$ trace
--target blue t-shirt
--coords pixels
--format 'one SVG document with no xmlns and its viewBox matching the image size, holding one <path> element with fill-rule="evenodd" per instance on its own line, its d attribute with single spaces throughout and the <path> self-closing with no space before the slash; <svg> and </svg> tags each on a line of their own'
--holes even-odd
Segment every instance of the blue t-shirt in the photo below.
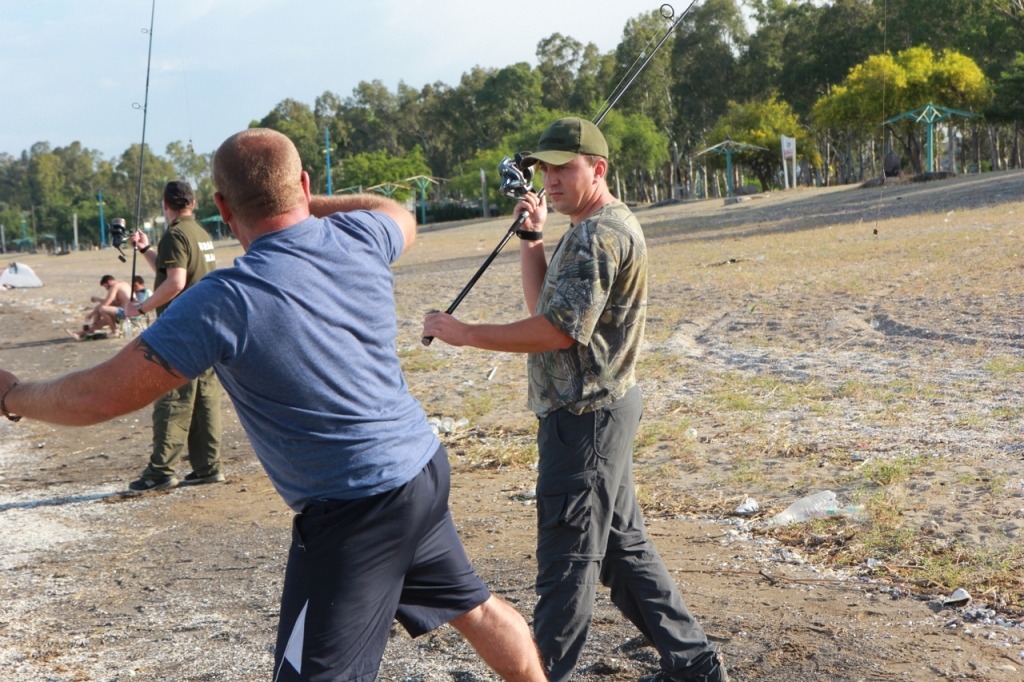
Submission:
<svg viewBox="0 0 1024 682">
<path fill-rule="evenodd" d="M 271 481 L 290 507 L 299 512 L 311 499 L 358 499 L 396 488 L 413 479 L 440 446 L 418 401 L 409 394 L 396 352 L 397 325 L 390 265 L 401 253 L 405 242 L 399 226 L 385 214 L 357 211 L 321 219 L 310 218 L 285 229 L 259 236 L 232 268 L 216 269 L 186 291 L 141 336 L 156 352 L 181 373 L 193 379 L 212 366 L 232 400 L 240 420 Z"/>
</svg>

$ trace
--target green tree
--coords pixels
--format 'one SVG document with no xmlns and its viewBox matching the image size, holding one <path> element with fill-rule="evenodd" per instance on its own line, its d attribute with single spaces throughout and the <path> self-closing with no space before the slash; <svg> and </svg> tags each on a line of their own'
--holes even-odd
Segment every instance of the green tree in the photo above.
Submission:
<svg viewBox="0 0 1024 682">
<path fill-rule="evenodd" d="M 666 134 L 670 133 L 675 116 L 675 109 L 672 94 L 673 75 L 672 70 L 672 55 L 674 35 L 671 35 L 659 52 L 655 54 L 616 105 L 624 114 L 641 113 L 654 121 L 656 126 Z M 616 82 L 620 82 L 634 65 L 638 66 L 654 50 L 668 26 L 667 20 L 656 10 L 628 19 L 623 31 L 623 35 L 615 51 Z"/>
<path fill-rule="evenodd" d="M 345 186 L 362 186 L 364 191 L 373 186 L 385 183 L 400 184 L 404 179 L 420 175 L 430 175 L 430 170 L 425 161 L 421 149 L 417 146 L 405 155 L 393 156 L 384 151 L 368 152 L 341 159 L 339 175 Z M 410 195 L 409 191 L 401 190 L 393 196 L 397 200 L 402 201 Z"/>
<path fill-rule="evenodd" d="M 736 100 L 762 99 L 774 93 L 791 104 L 799 116 L 809 115 L 815 101 L 843 78 L 853 66 L 881 50 L 881 34 L 876 10 L 869 0 L 837 0 L 821 5 L 791 0 L 751 0 L 758 29 L 744 42 L 739 59 L 737 85 L 734 95 Z"/>
<path fill-rule="evenodd" d="M 302 161 L 303 168 L 309 174 L 312 188 L 318 192 L 325 183 L 325 160 L 322 151 L 322 131 L 318 131 L 312 109 L 307 105 L 292 99 L 285 99 L 261 120 L 254 122 L 253 126 L 273 129 L 287 136 L 295 145 Z"/>
<path fill-rule="evenodd" d="M 476 97 L 479 112 L 482 118 L 479 123 L 483 137 L 488 140 L 499 141 L 507 135 L 518 130 L 524 117 L 534 110 L 541 107 L 542 93 L 542 75 L 527 63 L 521 62 L 499 70 L 485 79 Z"/>
<path fill-rule="evenodd" d="M 209 217 L 218 213 L 213 197 L 215 190 L 212 180 L 211 170 L 212 154 L 201 154 L 194 151 L 191 143 L 185 144 L 180 141 L 175 141 L 168 144 L 165 151 L 166 155 L 176 171 L 178 178 L 187 181 L 193 188 L 197 200 L 196 214 L 201 217 Z"/>
<path fill-rule="evenodd" d="M 139 143 L 133 143 L 121 156 L 110 179 L 111 192 L 104 191 L 105 201 L 112 201 L 122 209 L 122 213 L 107 211 L 105 216 L 108 221 L 115 217 L 123 217 L 131 228 L 135 227 L 135 214 L 138 200 L 140 148 Z M 141 197 L 141 222 L 150 221 L 162 215 L 162 201 L 164 186 L 170 181 L 178 178 L 178 174 L 171 162 L 152 153 L 150 146 L 146 145 L 143 160 L 142 190 Z"/>
<path fill-rule="evenodd" d="M 736 0 L 708 0 L 694 7 L 677 29 L 672 48 L 672 71 L 674 75 L 672 89 L 675 116 L 674 135 L 684 153 L 691 153 L 702 145 L 707 134 L 721 115 L 727 110 L 737 78 L 737 60 L 734 48 L 745 40 L 747 33 L 742 14 Z"/>
<path fill-rule="evenodd" d="M 719 144 L 727 139 L 764 148 L 764 150 L 744 150 L 736 154 L 737 161 L 750 167 L 756 175 L 764 190 L 777 186 L 777 176 L 782 167 L 781 136 L 795 137 L 797 141 L 797 158 L 805 160 L 817 168 L 821 163 L 821 157 L 808 130 L 800 125 L 798 118 L 790 105 L 773 96 L 742 104 L 730 103 L 728 111 L 718 122 L 707 138 L 709 145 Z"/>
<path fill-rule="evenodd" d="M 538 70 L 542 76 L 543 104 L 547 109 L 574 111 L 587 118 L 603 99 L 603 87 L 612 75 L 606 68 L 606 59 L 612 59 L 611 55 L 603 56 L 594 43 L 584 44 L 569 36 L 555 33 L 537 43 Z M 607 65 L 614 68 L 614 61 Z"/>
<path fill-rule="evenodd" d="M 995 85 L 993 101 L 984 114 L 988 119 L 1005 123 L 1024 121 L 1024 53 L 1018 53 L 1015 61 L 1001 76 Z"/>
<path fill-rule="evenodd" d="M 847 128 L 861 135 L 872 135 L 880 131 L 881 121 L 931 103 L 941 106 L 974 111 L 982 110 L 991 97 L 990 85 L 980 68 L 969 58 L 953 51 L 946 51 L 937 56 L 929 47 L 916 47 L 899 52 L 895 57 L 887 54 L 871 57 L 851 70 L 847 78 L 828 95 L 818 100 L 813 111 L 813 119 L 819 127 L 840 129 Z M 921 171 L 919 132 L 912 121 L 902 121 L 890 127 L 917 172 Z"/>
</svg>

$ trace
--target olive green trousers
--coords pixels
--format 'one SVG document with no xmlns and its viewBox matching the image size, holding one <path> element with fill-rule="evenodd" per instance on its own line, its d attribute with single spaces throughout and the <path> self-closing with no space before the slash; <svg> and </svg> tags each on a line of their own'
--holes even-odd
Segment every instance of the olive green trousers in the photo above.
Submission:
<svg viewBox="0 0 1024 682">
<path fill-rule="evenodd" d="M 221 420 L 221 397 L 223 390 L 214 372 L 211 368 L 196 379 L 163 395 L 153 405 L 153 449 L 149 464 L 142 475 L 146 478 L 157 479 L 174 475 L 179 461 L 186 448 L 193 471 L 203 477 L 221 472 L 220 445 L 222 431 Z"/>
</svg>

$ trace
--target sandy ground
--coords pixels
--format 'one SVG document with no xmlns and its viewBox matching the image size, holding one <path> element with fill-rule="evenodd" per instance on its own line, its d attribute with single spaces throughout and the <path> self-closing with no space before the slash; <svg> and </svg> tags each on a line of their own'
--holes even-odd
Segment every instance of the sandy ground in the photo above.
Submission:
<svg viewBox="0 0 1024 682">
<path fill-rule="evenodd" d="M 1018 562 L 1024 516 L 1024 446 L 1022 440 L 1024 173 L 1012 172 L 869 190 L 836 188 L 779 193 L 726 207 L 719 201 L 641 209 L 652 260 L 648 342 L 639 373 L 647 404 L 636 461 L 651 532 L 693 612 L 725 652 L 734 680 L 1024 680 L 1024 569 Z M 123 493 L 145 464 L 151 434 L 149 410 L 84 430 L 0 421 L 0 680 L 269 680 L 291 513 L 273 492 L 227 404 L 223 445 L 229 483 L 140 495 Z M 395 267 L 401 352 L 411 388 L 431 416 L 469 419 L 469 425 L 446 437 L 454 464 L 452 510 L 472 560 L 488 585 L 529 617 L 534 603 L 533 417 L 524 410 L 523 358 L 418 343 L 425 310 L 445 307 L 508 227 L 504 220 L 433 227 Z M 39 290 L 0 291 L 0 365 L 27 380 L 46 378 L 103 361 L 124 345 L 121 339 L 75 342 L 62 329 L 78 325 L 105 272 L 126 278 L 130 271 L 110 251 L 23 258 L 47 284 Z M 414 641 L 396 626 L 379 675 L 392 680 L 494 679 L 457 635 L 447 628 Z M 580 680 L 630 680 L 657 669 L 657 657 L 601 593 Z M 457 314 L 469 321 L 509 321 L 523 315 L 514 242 L 471 293 Z M 859 519 L 765 532 L 764 520 L 805 494 L 828 488 L 865 510 Z M 940 603 L 958 586 L 970 586 L 976 598 L 965 610 Z M 749 495 L 766 510 L 751 519 L 729 515 Z M 242 251 L 227 241 L 216 249 L 221 267 Z M 567 223 L 553 217 L 547 232 L 557 238 Z"/>
</svg>

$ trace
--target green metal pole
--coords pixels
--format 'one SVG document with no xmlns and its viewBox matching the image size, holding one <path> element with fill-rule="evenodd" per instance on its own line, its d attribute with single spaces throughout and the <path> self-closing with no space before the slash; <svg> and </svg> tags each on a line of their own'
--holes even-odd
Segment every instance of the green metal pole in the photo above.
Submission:
<svg viewBox="0 0 1024 682">
<path fill-rule="evenodd" d="M 24 212 L 21 213 L 21 217 L 22 239 L 27 241 L 27 237 L 26 222 Z"/>
<path fill-rule="evenodd" d="M 421 225 L 426 225 L 426 201 L 425 194 L 426 184 L 422 180 L 420 185 L 421 203 Z"/>
<path fill-rule="evenodd" d="M 734 192 L 732 166 L 731 151 L 726 151 L 727 165 L 727 185 L 728 197 L 732 197 Z"/>
<path fill-rule="evenodd" d="M 934 122 L 930 118 L 927 122 L 927 152 L 928 166 L 926 172 L 930 173 L 934 171 L 933 154 L 933 134 Z"/>
</svg>

